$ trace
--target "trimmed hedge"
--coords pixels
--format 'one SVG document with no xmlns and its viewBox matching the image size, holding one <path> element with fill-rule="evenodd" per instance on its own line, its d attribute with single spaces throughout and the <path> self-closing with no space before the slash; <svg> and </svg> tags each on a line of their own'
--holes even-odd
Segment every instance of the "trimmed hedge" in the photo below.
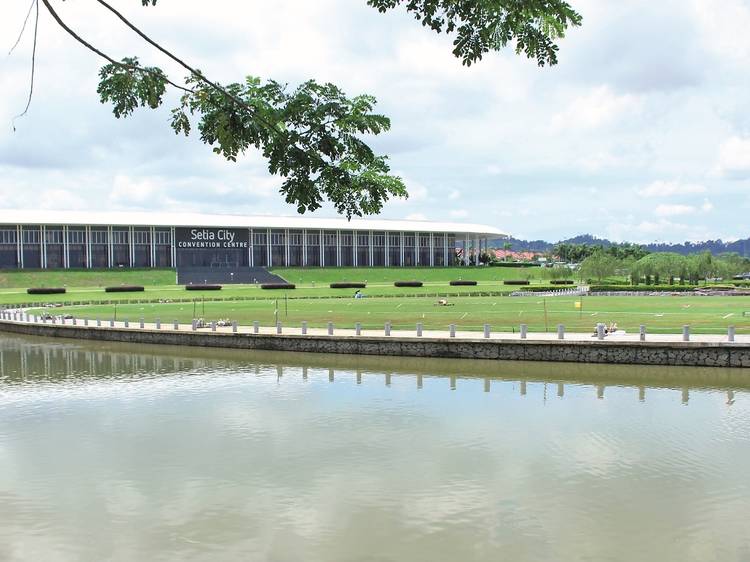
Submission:
<svg viewBox="0 0 750 562">
<path fill-rule="evenodd" d="M 266 283 L 261 285 L 261 289 L 268 289 L 272 290 L 279 289 L 295 289 L 297 285 L 288 283 Z"/>
<path fill-rule="evenodd" d="M 622 285 L 604 284 L 598 285 L 593 283 L 590 287 L 591 292 L 641 292 L 645 293 L 654 292 L 692 292 L 696 290 L 706 288 L 710 290 L 711 286 L 707 286 L 675 285 L 634 285 L 626 286 Z"/>
<path fill-rule="evenodd" d="M 529 285 L 531 281 L 527 280 L 504 280 L 503 283 L 505 285 Z"/>
<path fill-rule="evenodd" d="M 221 290 L 223 285 L 213 284 L 191 284 L 185 286 L 185 289 L 189 291 L 208 290 Z"/>
<path fill-rule="evenodd" d="M 421 287 L 423 286 L 423 282 L 419 281 L 398 281 L 394 282 L 394 287 Z"/>
<path fill-rule="evenodd" d="M 492 262 L 488 264 L 491 267 L 501 267 L 520 268 L 541 267 L 541 264 L 537 263 L 529 262 Z"/>
<path fill-rule="evenodd" d="M 451 286 L 475 286 L 479 283 L 477 281 L 465 280 L 455 280 L 449 282 L 450 287 Z"/>
<path fill-rule="evenodd" d="M 124 285 L 119 286 L 105 287 L 104 291 L 108 293 L 131 292 L 144 292 L 145 290 L 144 286 Z"/>
<path fill-rule="evenodd" d="M 27 294 L 62 294 L 66 293 L 66 288 L 55 288 L 50 287 L 50 288 L 27 288 Z"/>
<path fill-rule="evenodd" d="M 365 288 L 367 283 L 359 282 L 333 282 L 335 283 L 330 283 L 329 287 L 333 289 L 339 289 L 360 288 Z"/>
<path fill-rule="evenodd" d="M 571 280 L 566 280 L 559 279 L 555 280 L 551 280 L 550 283 L 552 285 L 573 285 L 575 281 Z"/>
</svg>

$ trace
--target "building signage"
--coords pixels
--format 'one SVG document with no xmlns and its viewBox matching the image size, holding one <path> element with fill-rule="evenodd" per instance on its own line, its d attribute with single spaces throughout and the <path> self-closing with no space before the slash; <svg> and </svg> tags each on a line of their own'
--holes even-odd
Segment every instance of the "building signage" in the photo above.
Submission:
<svg viewBox="0 0 750 562">
<path fill-rule="evenodd" d="M 176 228 L 175 233 L 176 245 L 178 249 L 249 249 L 249 229 L 225 228 Z"/>
</svg>

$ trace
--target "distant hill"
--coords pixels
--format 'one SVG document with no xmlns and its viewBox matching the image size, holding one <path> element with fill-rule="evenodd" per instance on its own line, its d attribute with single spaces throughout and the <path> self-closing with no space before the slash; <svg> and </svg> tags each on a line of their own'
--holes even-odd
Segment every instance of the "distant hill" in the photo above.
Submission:
<svg viewBox="0 0 750 562">
<path fill-rule="evenodd" d="M 689 254 L 707 250 L 715 254 L 727 252 L 735 252 L 746 257 L 750 257 L 750 237 L 732 242 L 725 242 L 720 239 L 701 242 L 688 242 L 671 244 L 665 243 L 658 243 L 642 244 L 643 247 L 653 252 L 673 252 L 681 254 Z M 491 246 L 502 248 L 505 242 L 510 243 L 513 251 L 523 251 L 548 252 L 558 243 L 598 245 L 605 247 L 611 246 L 616 243 L 588 234 L 582 234 L 556 242 L 550 242 L 542 240 L 525 240 L 513 238 L 506 240 L 500 239 L 491 241 Z"/>
</svg>

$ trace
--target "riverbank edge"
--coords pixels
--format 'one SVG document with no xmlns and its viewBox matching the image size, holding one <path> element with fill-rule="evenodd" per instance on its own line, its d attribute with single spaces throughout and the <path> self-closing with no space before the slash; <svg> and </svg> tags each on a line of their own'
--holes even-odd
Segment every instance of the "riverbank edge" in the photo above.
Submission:
<svg viewBox="0 0 750 562">
<path fill-rule="evenodd" d="M 400 338 L 396 336 L 335 336 L 283 334 L 279 335 L 142 329 L 40 324 L 7 321 L 0 321 L 0 331 L 35 336 L 144 344 L 297 352 L 308 352 L 336 354 L 498 360 L 670 366 L 691 366 L 745 368 L 750 367 L 750 345 L 742 343 L 706 342 L 650 342 L 505 340 L 429 338 Z"/>
</svg>

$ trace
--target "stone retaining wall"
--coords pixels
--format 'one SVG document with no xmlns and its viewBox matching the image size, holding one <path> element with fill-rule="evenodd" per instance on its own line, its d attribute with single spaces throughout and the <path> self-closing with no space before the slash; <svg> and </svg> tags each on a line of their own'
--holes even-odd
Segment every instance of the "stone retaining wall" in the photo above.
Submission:
<svg viewBox="0 0 750 562">
<path fill-rule="evenodd" d="M 256 335 L 252 334 L 106 328 L 10 322 L 0 322 L 0 331 L 39 336 L 152 344 L 324 353 L 393 356 L 566 362 L 717 367 L 750 367 L 750 345 L 740 343 L 672 342 L 557 341 L 420 338 L 421 339 L 378 336 Z"/>
</svg>

